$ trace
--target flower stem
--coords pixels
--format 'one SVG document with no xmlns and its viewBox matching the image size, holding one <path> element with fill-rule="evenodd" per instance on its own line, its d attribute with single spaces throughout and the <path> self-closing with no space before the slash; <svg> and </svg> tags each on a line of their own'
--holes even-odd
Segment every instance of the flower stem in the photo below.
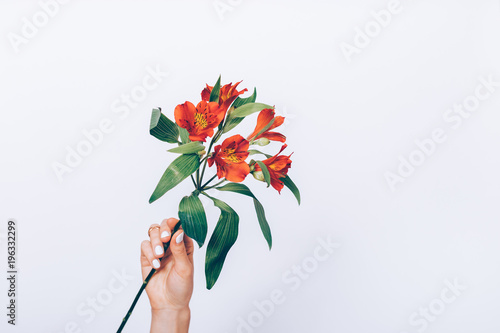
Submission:
<svg viewBox="0 0 500 333">
<path fill-rule="evenodd" d="M 141 286 L 130 307 L 127 313 L 123 319 L 121 324 L 117 332 L 118 333 L 122 332 L 122 331 L 125 326 L 135 307 L 135 306 L 139 299 L 152 277 L 156 271 L 157 270 L 153 268 L 148 275 Z M 181 222 L 178 222 L 172 231 L 171 235 L 173 236 L 181 226 Z M 168 242 L 164 244 L 164 251 L 166 252 L 169 247 L 171 240 L 168 241 Z M 163 257 L 158 260 L 162 261 Z"/>
<path fill-rule="evenodd" d="M 198 184 L 200 184 L 202 182 L 206 167 L 208 161 L 208 157 L 212 148 L 213 144 L 215 143 L 220 135 L 221 132 L 219 130 L 212 139 L 209 145 L 209 147 L 207 151 L 207 155 L 205 158 L 203 168 L 201 173 L 201 177 L 198 180 Z M 203 188 L 203 187 L 204 186 L 200 187 Z"/>
<path fill-rule="evenodd" d="M 205 186 L 207 186 L 211 181 L 217 177 L 217 175 L 214 175 L 211 179 L 210 177 L 210 181 L 209 179 L 205 184 L 201 186 L 201 189 L 205 188 Z"/>
<path fill-rule="evenodd" d="M 216 184 L 212 186 L 208 187 L 204 187 L 200 190 L 203 191 L 214 188 L 227 181 L 228 180 L 224 179 L 223 180 Z"/>
<path fill-rule="evenodd" d="M 196 184 L 198 185 L 194 186 L 198 189 L 199 187 L 200 182 L 201 184 L 199 169 L 199 167 L 196 171 Z"/>
<path fill-rule="evenodd" d="M 193 176 L 194 175 L 191 175 L 191 179 L 195 188 L 197 189 L 198 187 Z"/>
</svg>

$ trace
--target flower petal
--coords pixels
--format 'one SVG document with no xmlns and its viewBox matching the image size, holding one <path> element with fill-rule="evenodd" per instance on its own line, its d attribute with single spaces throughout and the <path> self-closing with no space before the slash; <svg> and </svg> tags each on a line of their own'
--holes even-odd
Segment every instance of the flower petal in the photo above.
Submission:
<svg viewBox="0 0 500 333">
<path fill-rule="evenodd" d="M 283 155 L 279 155 L 287 146 L 285 143 L 281 148 L 279 152 L 275 155 L 263 161 L 262 161 L 268 168 L 271 178 L 271 185 L 280 193 L 281 189 L 283 188 L 284 184 L 281 178 L 284 178 L 287 174 L 292 162 L 290 159 L 291 154 L 290 156 Z M 261 168 L 256 163 L 255 170 L 260 172 Z"/>
<path fill-rule="evenodd" d="M 227 84 L 221 87 L 219 99 L 219 104 L 226 110 L 227 110 L 236 98 L 240 95 L 249 90 L 246 89 L 246 88 L 240 91 L 236 90 L 237 86 L 243 81 L 239 81 L 241 82 L 237 82 L 233 87 L 232 83 Z"/>
<path fill-rule="evenodd" d="M 266 132 L 259 136 L 259 138 L 263 137 L 273 141 L 278 141 L 283 143 L 286 142 L 286 136 L 280 133 L 276 132 Z"/>
<path fill-rule="evenodd" d="M 249 166 L 246 162 L 243 162 L 239 163 L 234 163 L 226 164 L 225 169 L 226 169 L 225 176 L 226 179 L 233 182 L 242 182 L 246 177 L 249 174 L 250 170 Z"/>
<path fill-rule="evenodd" d="M 191 132 L 194 126 L 194 122 L 195 106 L 191 103 L 187 101 L 183 104 L 177 105 L 174 112 L 175 121 L 180 127 L 184 128 L 190 132 Z"/>
<path fill-rule="evenodd" d="M 206 84 L 206 88 L 203 89 L 201 93 L 201 97 L 203 101 L 207 101 L 207 103 L 210 99 L 210 95 L 213 88 L 213 87 Z"/>
<path fill-rule="evenodd" d="M 275 113 L 273 109 L 263 109 L 259 114 L 257 121 L 257 124 L 254 131 L 247 138 L 248 140 L 252 140 L 255 136 L 271 122 L 273 118 Z"/>
</svg>

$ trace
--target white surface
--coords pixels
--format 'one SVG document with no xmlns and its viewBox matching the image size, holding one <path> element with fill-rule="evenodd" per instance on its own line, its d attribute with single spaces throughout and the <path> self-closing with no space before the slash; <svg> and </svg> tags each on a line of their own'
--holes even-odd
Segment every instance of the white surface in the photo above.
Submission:
<svg viewBox="0 0 500 333">
<path fill-rule="evenodd" d="M 159 105 L 171 117 L 174 106 L 187 100 L 196 102 L 205 83 L 213 84 L 220 72 L 224 82 L 244 80 L 241 86 L 258 89 L 258 101 L 275 105 L 289 119 L 283 131 L 294 154 L 290 174 L 302 191 L 303 204 L 298 208 L 291 193 L 285 190 L 281 196 L 250 179 L 246 180 L 266 207 L 274 238 L 274 250 L 267 250 L 250 200 L 220 193 L 241 215 L 240 234 L 214 290 L 206 291 L 203 272 L 204 248 L 196 252 L 196 287 L 192 303 L 192 332 L 237 332 L 238 317 L 248 319 L 256 309 L 254 302 L 269 299 L 274 289 L 282 292 L 285 299 L 253 332 L 327 332 L 358 333 L 417 332 L 424 324 L 410 325 L 409 318 L 422 307 L 438 306 L 447 281 L 457 280 L 467 288 L 422 331 L 443 333 L 498 332 L 499 266 L 499 122 L 500 88 L 455 130 L 442 118 L 447 109 L 474 93 L 480 77 L 492 75 L 500 82 L 498 33 L 500 25 L 499 1 L 421 1 L 401 0 L 402 10 L 349 64 L 339 45 L 353 42 L 355 28 L 373 20 L 370 13 L 387 7 L 388 1 L 232 1 L 232 10 L 219 16 L 211 1 L 70 1 L 16 53 L 8 38 L 10 32 L 20 34 L 24 17 L 30 18 L 41 9 L 37 2 L 2 1 L 0 5 L 0 89 L 0 153 L 0 221 L 3 234 L 8 217 L 19 221 L 19 293 L 18 326 L 11 327 L 1 312 L 0 332 L 65 332 L 65 326 L 74 321 L 81 332 L 114 332 L 140 285 L 139 245 L 151 223 L 176 214 L 177 204 L 192 186 L 188 181 L 151 206 L 146 202 L 173 155 L 165 153 L 166 146 L 147 134 L 151 109 Z M 113 121 L 114 128 L 83 162 L 59 182 L 51 163 L 64 161 L 67 146 L 74 148 L 84 137 L 81 130 L 96 128 L 104 117 Z M 448 139 L 392 192 L 383 175 L 397 170 L 400 155 L 407 158 L 416 148 L 414 141 L 429 138 L 434 129 L 443 128 Z M 112 103 L 141 83 L 148 70 L 158 67 L 170 75 L 125 117 L 112 111 Z M 319 239 L 329 237 L 341 245 L 293 292 L 289 280 L 291 266 L 310 262 Z M 77 308 L 106 289 L 116 273 L 123 270 L 134 279 L 92 318 L 80 315 Z M 144 296 L 128 325 L 127 332 L 145 332 L 149 324 L 148 302 Z M 207 208 L 212 229 L 219 212 L 210 204 Z M 6 280 L 1 278 L 0 304 L 6 304 Z M 254 118 L 241 127 L 243 133 L 253 130 Z M 4 268 L 5 251 L 3 242 L 1 260 Z"/>
</svg>

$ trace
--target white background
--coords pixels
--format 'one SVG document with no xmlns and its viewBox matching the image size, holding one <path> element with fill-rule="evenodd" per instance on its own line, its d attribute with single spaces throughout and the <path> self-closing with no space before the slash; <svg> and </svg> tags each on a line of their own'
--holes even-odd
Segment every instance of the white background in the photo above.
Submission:
<svg viewBox="0 0 500 333">
<path fill-rule="evenodd" d="M 198 103 L 200 90 L 222 73 L 223 83 L 244 80 L 240 87 L 258 88 L 258 101 L 274 105 L 288 120 L 281 130 L 287 135 L 293 163 L 290 175 L 302 191 L 303 203 L 299 208 L 289 190 L 281 195 L 250 178 L 246 181 L 266 207 L 275 242 L 270 253 L 259 228 L 250 198 L 218 194 L 240 213 L 240 233 L 215 288 L 207 292 L 204 279 L 204 247 L 195 253 L 195 290 L 192 302 L 191 332 L 237 332 L 238 318 L 256 317 L 252 332 L 414 333 L 424 326 L 409 324 L 413 313 L 437 304 L 448 279 L 467 286 L 423 332 L 499 332 L 498 310 L 500 272 L 499 211 L 499 88 L 456 130 L 442 118 L 447 109 L 473 95 L 481 76 L 500 81 L 499 2 L 495 0 L 401 1 L 402 11 L 349 62 L 341 50 L 342 42 L 353 44 L 355 29 L 373 21 L 371 12 L 386 9 L 389 1 L 232 1 L 231 10 L 219 14 L 211 1 L 72 1 L 60 6 L 58 13 L 16 52 L 9 39 L 11 33 L 21 35 L 24 22 L 42 9 L 36 1 L 2 1 L 0 8 L 0 154 L 0 195 L 1 267 L 5 268 L 5 231 L 8 218 L 18 219 L 18 326 L 6 325 L 5 309 L 0 311 L 1 332 L 72 332 L 64 327 L 77 325 L 75 332 L 115 332 L 140 284 L 139 247 L 150 224 L 177 214 L 178 201 L 192 189 L 188 181 L 150 206 L 147 200 L 173 155 L 165 152 L 168 146 L 148 134 L 151 108 L 159 106 L 172 118 L 174 106 L 187 100 Z M 400 155 L 406 158 L 418 148 L 414 141 L 428 139 L 435 128 L 443 128 L 448 139 L 392 192 L 383 174 L 397 171 Z M 95 129 L 103 118 L 111 119 L 115 129 L 60 182 L 53 170 L 53 162 L 64 163 L 68 147 L 74 148 L 85 138 L 81 131 Z M 141 84 L 149 66 L 170 74 L 123 118 L 113 112 L 112 104 Z M 330 238 L 341 245 L 294 290 L 283 278 L 294 265 L 310 262 L 319 239 Z M 90 298 L 105 294 L 115 270 L 134 278 L 90 319 L 76 310 Z M 282 291 L 286 300 L 259 324 L 254 301 L 263 302 L 274 289 Z M 145 332 L 149 327 L 149 305 L 144 295 L 129 322 L 126 332 Z M 205 200 L 211 231 L 219 212 Z M 6 304 L 7 281 L 1 277 L 0 304 Z M 252 130 L 256 119 L 252 117 L 239 128 L 245 135 Z"/>
</svg>

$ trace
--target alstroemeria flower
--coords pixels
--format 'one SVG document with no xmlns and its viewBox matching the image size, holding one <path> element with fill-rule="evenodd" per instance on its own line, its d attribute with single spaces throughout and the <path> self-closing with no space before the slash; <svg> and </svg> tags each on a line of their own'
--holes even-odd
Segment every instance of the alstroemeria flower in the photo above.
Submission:
<svg viewBox="0 0 500 333">
<path fill-rule="evenodd" d="M 255 141 L 262 138 L 266 138 L 273 141 L 285 142 L 286 138 L 283 134 L 275 132 L 271 132 L 271 130 L 282 125 L 285 119 L 284 117 L 280 116 L 275 117 L 275 113 L 274 109 L 263 109 L 259 114 L 257 121 L 257 124 L 253 133 L 249 135 L 247 139 L 250 141 Z M 259 135 L 258 134 L 261 131 L 274 119 L 274 122 L 269 128 Z M 257 137 L 254 136 L 258 135 Z"/>
<path fill-rule="evenodd" d="M 225 111 L 219 107 L 218 103 L 214 102 L 209 103 L 205 101 L 202 101 L 195 107 L 192 103 L 188 102 L 176 106 L 174 113 L 176 122 L 179 126 L 186 129 L 189 133 L 189 138 L 193 141 L 200 141 L 205 142 L 206 138 L 214 135 L 214 128 L 218 126 L 225 116 Z"/>
<path fill-rule="evenodd" d="M 234 135 L 224 140 L 222 145 L 217 145 L 214 150 L 215 150 L 211 157 L 208 158 L 208 163 L 210 167 L 215 163 L 217 167 L 217 175 L 219 179 L 225 177 L 228 181 L 237 182 L 243 181 L 250 171 L 249 165 L 245 161 L 249 154 L 248 152 L 249 142 L 240 135 Z"/>
<path fill-rule="evenodd" d="M 271 185 L 280 193 L 284 186 L 284 182 L 280 179 L 286 177 L 292 162 L 290 158 L 291 154 L 289 156 L 283 155 L 278 155 L 288 146 L 285 144 L 278 153 L 274 156 L 262 161 L 267 167 L 270 175 L 271 181 Z M 255 162 L 254 169 L 254 177 L 260 180 L 263 180 L 262 170 L 259 165 Z"/>
<path fill-rule="evenodd" d="M 225 110 L 223 111 L 227 111 L 230 106 L 237 97 L 247 91 L 246 88 L 240 91 L 236 90 L 237 86 L 243 81 L 239 81 L 233 87 L 232 83 L 227 84 L 221 87 L 219 97 L 219 105 Z M 206 101 L 210 101 L 210 95 L 212 91 L 213 87 L 212 87 L 207 84 L 203 90 L 201 94 L 202 100 Z"/>
</svg>

